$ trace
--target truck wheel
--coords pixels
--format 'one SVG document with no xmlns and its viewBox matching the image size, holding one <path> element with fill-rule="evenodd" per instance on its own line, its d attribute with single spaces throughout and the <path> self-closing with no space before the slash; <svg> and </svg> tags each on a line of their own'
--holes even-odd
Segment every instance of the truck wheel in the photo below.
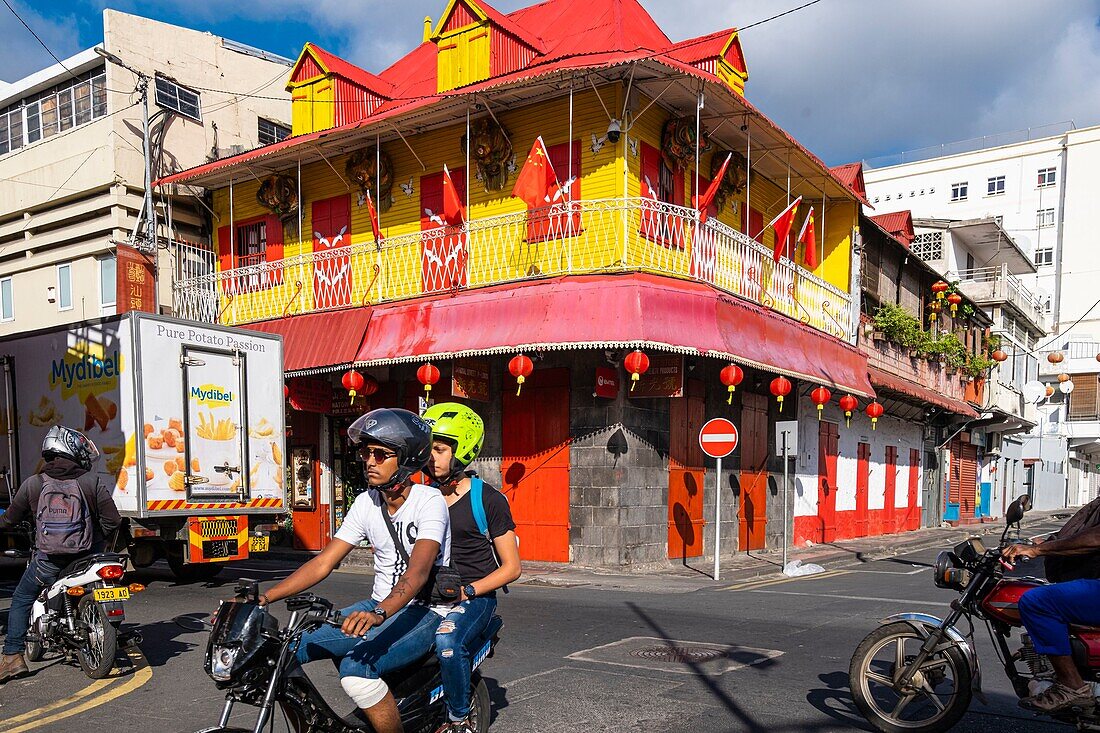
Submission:
<svg viewBox="0 0 1100 733">
<path fill-rule="evenodd" d="M 223 563 L 185 563 L 183 556 L 183 547 L 170 548 L 167 553 L 167 558 L 171 571 L 178 581 L 186 583 L 207 581 L 217 577 L 223 569 Z"/>
</svg>

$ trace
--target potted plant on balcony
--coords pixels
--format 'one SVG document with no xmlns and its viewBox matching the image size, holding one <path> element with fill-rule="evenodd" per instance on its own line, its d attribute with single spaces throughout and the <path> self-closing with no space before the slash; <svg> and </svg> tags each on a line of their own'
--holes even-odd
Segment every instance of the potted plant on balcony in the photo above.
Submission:
<svg viewBox="0 0 1100 733">
<path fill-rule="evenodd" d="M 923 332 L 920 320 L 898 305 L 890 304 L 884 304 L 875 311 L 873 318 L 873 339 L 877 342 L 888 340 L 907 350 L 912 358 L 918 354 L 928 335 Z"/>
</svg>

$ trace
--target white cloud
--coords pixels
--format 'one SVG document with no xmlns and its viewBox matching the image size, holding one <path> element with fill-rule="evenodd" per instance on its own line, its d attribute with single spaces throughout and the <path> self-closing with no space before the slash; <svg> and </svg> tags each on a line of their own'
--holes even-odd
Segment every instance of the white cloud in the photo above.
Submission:
<svg viewBox="0 0 1100 733">
<path fill-rule="evenodd" d="M 0 38 L 4 38 L 5 61 L 1 77 L 8 82 L 13 82 L 55 63 L 48 53 L 8 9 L 0 7 Z M 62 60 L 80 50 L 76 19 L 70 15 L 58 20 L 47 20 L 18 0 L 9 0 L 15 9 L 53 52 Z"/>
</svg>

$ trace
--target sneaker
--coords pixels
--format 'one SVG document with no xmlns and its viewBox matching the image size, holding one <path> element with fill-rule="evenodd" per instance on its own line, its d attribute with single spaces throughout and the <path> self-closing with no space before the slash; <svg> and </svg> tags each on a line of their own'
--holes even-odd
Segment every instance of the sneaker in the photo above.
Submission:
<svg viewBox="0 0 1100 733">
<path fill-rule="evenodd" d="M 1093 694 L 1092 685 L 1087 683 L 1083 687 L 1076 689 L 1070 688 L 1060 683 L 1056 683 L 1039 694 L 1031 697 L 1025 698 L 1020 701 L 1021 706 L 1035 711 L 1047 714 L 1053 714 L 1066 711 L 1072 708 L 1080 708 L 1084 710 L 1091 710 L 1095 705 L 1095 698 Z"/>
<path fill-rule="evenodd" d="M 0 654 L 0 683 L 15 677 L 28 673 L 29 671 L 22 653 L 12 655 Z"/>
<path fill-rule="evenodd" d="M 461 721 L 449 721 L 439 728 L 435 733 L 476 733 L 475 729 L 468 719 Z"/>
</svg>

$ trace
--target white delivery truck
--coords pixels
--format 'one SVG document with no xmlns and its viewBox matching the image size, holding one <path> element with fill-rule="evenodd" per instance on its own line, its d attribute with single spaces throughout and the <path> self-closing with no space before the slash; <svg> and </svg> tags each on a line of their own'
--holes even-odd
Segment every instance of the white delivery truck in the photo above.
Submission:
<svg viewBox="0 0 1100 733">
<path fill-rule="evenodd" d="M 165 556 L 176 575 L 189 578 L 213 577 L 225 562 L 268 550 L 276 516 L 285 511 L 285 442 L 282 343 L 279 336 L 136 312 L 0 339 L 0 508 L 6 507 L 21 482 L 41 469 L 40 447 L 46 431 L 56 423 L 83 430 L 103 454 L 94 469 L 113 490 L 115 502 L 127 525 L 132 563 L 142 568 Z M 0 541 L 14 547 L 19 539 L 10 535 Z"/>
</svg>

